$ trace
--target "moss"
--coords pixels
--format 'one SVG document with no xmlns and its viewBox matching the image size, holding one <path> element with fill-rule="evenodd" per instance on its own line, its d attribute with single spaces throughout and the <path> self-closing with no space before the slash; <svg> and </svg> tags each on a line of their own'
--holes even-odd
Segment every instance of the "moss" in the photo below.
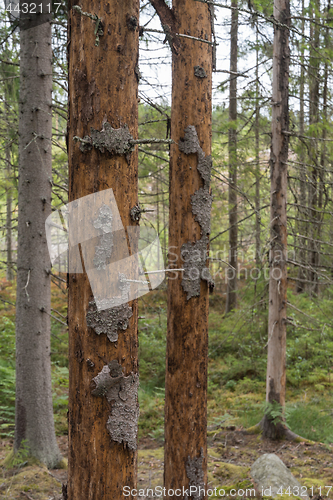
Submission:
<svg viewBox="0 0 333 500">
<path fill-rule="evenodd" d="M 28 465 L 31 466 L 37 465 L 43 467 L 43 464 L 35 458 L 30 456 L 25 452 L 24 451 L 23 453 L 21 449 L 18 453 L 14 453 L 14 452 L 13 448 L 6 456 L 2 463 L 2 466 L 7 469 L 11 469 L 16 467 L 20 467 Z"/>
<path fill-rule="evenodd" d="M 208 482 L 213 488 L 218 487 L 222 487 L 227 493 L 233 488 L 242 488 L 246 484 L 249 488 L 249 479 L 250 469 L 249 467 L 241 466 L 220 461 L 209 461 L 208 468 Z M 217 456 L 216 452 L 213 455 L 213 450 L 210 448 L 208 452 L 208 461 L 210 458 L 210 456 Z"/>
<path fill-rule="evenodd" d="M 61 486 L 60 482 L 50 475 L 45 467 L 38 465 L 28 465 L 22 469 L 22 471 L 15 475 L 7 477 L 2 479 L 1 489 L 5 494 L 4 498 L 22 498 L 21 492 L 32 492 L 34 500 L 45 500 L 45 498 L 49 498 L 54 496 L 55 492 L 60 496 L 61 492 Z"/>
<path fill-rule="evenodd" d="M 246 430 L 247 433 L 250 434 L 258 434 L 258 435 L 262 433 L 262 431 L 259 425 L 260 424 L 257 424 L 247 429 Z"/>
<path fill-rule="evenodd" d="M 68 460 L 66 458 L 62 458 L 59 463 L 58 463 L 56 468 L 58 469 L 62 469 L 67 470 L 68 468 Z"/>
<path fill-rule="evenodd" d="M 218 470 L 215 474 L 219 477 L 221 477 L 224 479 L 242 478 L 246 478 L 249 472 L 249 468 L 248 467 L 240 466 L 225 462 L 218 462 L 214 465 L 218 466 Z"/>
<path fill-rule="evenodd" d="M 164 458 L 164 447 L 159 447 L 161 448 L 153 449 L 139 450 L 138 455 L 139 461 L 156 459 L 154 460 L 163 460 Z"/>
</svg>

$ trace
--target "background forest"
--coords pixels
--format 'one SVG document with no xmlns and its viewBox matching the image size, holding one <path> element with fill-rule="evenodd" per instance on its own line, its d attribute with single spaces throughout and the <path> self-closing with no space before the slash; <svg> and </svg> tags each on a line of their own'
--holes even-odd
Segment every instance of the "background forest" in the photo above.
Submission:
<svg viewBox="0 0 333 500">
<path fill-rule="evenodd" d="M 214 36 L 215 65 L 213 77 L 212 178 L 212 228 L 210 236 L 210 270 L 216 284 L 209 301 L 208 429 L 211 446 L 219 445 L 228 463 L 231 451 L 244 446 L 243 462 L 253 457 L 254 442 L 239 444 L 231 434 L 235 429 L 248 428 L 259 422 L 265 408 L 265 389 L 268 334 L 268 258 L 270 235 L 270 152 L 272 100 L 273 4 L 262 0 L 235 1 L 218 4 L 215 10 Z M 312 455 L 328 461 L 333 443 L 333 319 L 333 202 L 332 97 L 333 9 L 329 0 L 291 1 L 289 100 L 290 116 L 288 175 L 288 293 L 286 421 L 290 429 L 305 438 L 325 445 L 314 449 Z M 18 178 L 19 35 L 7 4 L 0 9 L 0 228 L 0 416 L 1 452 L 4 457 L 11 445 L 14 434 L 15 404 L 15 320 Z M 143 475 L 150 462 L 158 470 L 164 435 L 164 396 L 166 329 L 166 281 L 156 290 L 139 299 L 139 341 L 140 403 L 139 438 L 142 450 L 151 450 L 141 455 Z M 139 105 L 139 138 L 170 138 L 171 80 L 171 53 L 151 3 L 142 1 L 140 14 Z M 68 202 L 68 171 L 66 137 L 68 96 L 66 48 L 66 7 L 63 2 L 53 21 L 52 172 L 52 209 L 56 210 Z M 161 241 L 165 268 L 168 267 L 169 146 L 165 144 L 139 145 L 139 200 L 144 212 L 140 223 L 156 229 Z M 64 450 L 66 446 L 68 394 L 67 280 L 65 270 L 58 266 L 52 270 L 52 349 L 51 353 L 54 415 L 57 435 Z M 246 477 L 246 472 L 210 463 L 210 479 L 220 471 L 220 478 L 231 487 Z M 308 479 L 308 485 L 324 485 L 328 475 L 302 460 L 294 468 Z M 27 498 L 46 498 L 45 493 L 28 489 Z M 19 468 L 27 461 L 23 451 L 14 467 Z M 0 478 L 0 498 L 21 498 L 13 485 L 16 496 L 2 496 Z"/>
</svg>

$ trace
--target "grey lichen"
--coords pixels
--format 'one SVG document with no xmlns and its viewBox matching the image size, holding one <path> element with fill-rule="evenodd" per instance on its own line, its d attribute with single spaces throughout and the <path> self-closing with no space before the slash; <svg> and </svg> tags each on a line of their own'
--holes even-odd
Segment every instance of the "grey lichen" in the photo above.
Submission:
<svg viewBox="0 0 333 500">
<path fill-rule="evenodd" d="M 98 311 L 95 301 L 89 302 L 88 311 L 86 317 L 87 326 L 93 329 L 97 335 L 106 334 L 108 338 L 111 342 L 116 342 L 118 339 L 118 330 L 122 330 L 125 331 L 129 325 L 129 321 L 133 314 L 132 309 L 127 303 L 124 303 L 111 308 Z"/>
<path fill-rule="evenodd" d="M 193 243 L 189 242 L 182 245 L 181 252 L 182 256 L 187 255 L 183 266 L 184 270 L 182 282 L 182 286 L 187 295 L 187 301 L 192 297 L 200 295 L 200 285 L 201 279 L 207 281 L 211 292 L 214 287 L 214 282 L 206 266 L 207 258 L 208 236 L 211 230 L 211 218 L 212 196 L 210 192 L 210 183 L 212 163 L 212 159 L 210 155 L 206 156 L 201 147 L 195 127 L 190 124 L 185 130 L 184 138 L 179 141 L 179 150 L 186 154 L 197 154 L 197 169 L 203 181 L 203 187 L 200 187 L 191 197 L 192 212 L 200 226 L 201 232 L 201 239 Z"/>
<path fill-rule="evenodd" d="M 101 372 L 91 381 L 94 386 L 92 393 L 93 395 L 99 397 L 106 397 L 111 406 L 111 412 L 107 421 L 107 428 L 112 440 L 118 443 L 124 443 L 130 450 L 135 451 L 137 448 L 137 432 L 139 412 L 138 395 L 139 379 L 138 374 L 131 373 L 125 378 L 122 367 L 117 360 L 112 360 L 109 364 L 103 367 Z"/>
<path fill-rule="evenodd" d="M 96 229 L 102 230 L 103 234 L 100 240 L 100 244 L 96 246 L 94 259 L 93 262 L 97 270 L 103 270 L 106 268 L 107 260 L 111 257 L 113 246 L 113 242 L 112 223 L 113 217 L 111 208 L 107 205 L 103 204 L 99 210 L 97 219 L 95 220 L 93 224 Z"/>
<path fill-rule="evenodd" d="M 195 220 L 200 224 L 201 230 L 202 235 L 210 234 L 211 228 L 211 210 L 213 198 L 208 189 L 202 188 L 196 191 L 191 197 L 192 211 L 195 216 Z"/>
<path fill-rule="evenodd" d="M 138 63 L 135 67 L 134 71 L 137 79 L 138 84 L 140 81 L 142 76 L 140 70 Z"/>
<path fill-rule="evenodd" d="M 137 28 L 139 24 L 138 19 L 136 16 L 129 16 L 128 14 L 127 19 L 127 26 L 130 31 L 136 31 Z"/>
<path fill-rule="evenodd" d="M 199 240 L 193 243 L 192 242 L 188 242 L 182 245 L 181 251 L 181 255 L 184 262 L 183 265 L 183 272 L 182 285 L 183 289 L 187 294 L 187 300 L 193 297 L 200 295 L 200 286 L 201 280 L 206 280 L 210 289 L 214 288 L 214 282 L 207 267 L 206 268 L 207 257 L 208 237 L 204 236 Z"/>
<path fill-rule="evenodd" d="M 201 176 L 204 182 L 204 185 L 205 189 L 209 189 L 210 185 L 211 177 L 212 162 L 212 158 L 211 155 L 205 156 L 204 152 L 203 152 L 200 147 L 200 151 L 198 153 L 198 162 L 197 169 Z"/>
<path fill-rule="evenodd" d="M 141 207 L 139 205 L 135 205 L 130 211 L 130 215 L 131 219 L 133 222 L 137 222 L 140 221 L 141 217 L 142 211 Z"/>
<path fill-rule="evenodd" d="M 115 129 L 107 122 L 105 122 L 101 131 L 91 128 L 91 135 L 92 145 L 102 153 L 106 150 L 112 154 L 117 155 L 126 155 L 133 151 L 134 147 L 131 142 L 133 139 L 126 124 L 123 128 Z"/>
<path fill-rule="evenodd" d="M 199 78 L 207 78 L 207 75 L 203 67 L 199 66 L 194 66 L 194 75 Z"/>
<path fill-rule="evenodd" d="M 204 182 L 204 188 L 209 189 L 210 185 L 212 162 L 211 155 L 206 156 L 201 147 L 199 141 L 198 137 L 197 132 L 194 126 L 190 125 L 185 129 L 185 134 L 183 139 L 180 139 L 178 146 L 180 151 L 186 154 L 197 154 L 198 162 L 197 169 Z"/>
<path fill-rule="evenodd" d="M 200 451 L 200 456 L 192 458 L 189 455 L 185 465 L 186 467 L 186 473 L 189 480 L 189 487 L 196 488 L 192 496 L 192 500 L 202 500 L 205 496 L 205 486 L 204 479 L 203 462 L 204 458 L 203 447 Z"/>
<path fill-rule="evenodd" d="M 103 154 L 105 150 L 114 155 L 128 155 L 134 150 L 133 137 L 129 131 L 127 125 L 118 129 L 114 129 L 108 122 L 105 122 L 101 131 L 91 128 L 91 136 L 86 136 L 82 139 L 76 136 L 73 139 L 81 143 L 80 150 L 84 153 L 91 150 L 93 146 Z"/>
<path fill-rule="evenodd" d="M 183 139 L 181 138 L 178 145 L 180 151 L 181 151 L 186 154 L 193 154 L 197 153 L 201 150 L 202 151 L 201 147 L 200 146 L 196 129 L 193 125 L 189 125 L 185 130 L 185 135 Z"/>
</svg>

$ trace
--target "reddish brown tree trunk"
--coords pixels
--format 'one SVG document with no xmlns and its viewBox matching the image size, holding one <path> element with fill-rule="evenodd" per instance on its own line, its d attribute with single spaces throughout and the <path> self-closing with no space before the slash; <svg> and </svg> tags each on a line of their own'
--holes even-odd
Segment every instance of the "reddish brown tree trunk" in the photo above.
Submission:
<svg viewBox="0 0 333 500">
<path fill-rule="evenodd" d="M 210 228 L 210 215 L 212 199 L 210 192 L 211 150 L 211 102 L 212 46 L 205 42 L 177 37 L 176 33 L 188 35 L 207 41 L 211 41 L 211 14 L 208 6 L 191 0 L 174 0 L 172 11 L 161 0 L 152 0 L 167 34 L 173 52 L 172 63 L 172 95 L 171 136 L 175 143 L 171 145 L 170 175 L 169 251 L 178 257 L 173 257 L 174 266 L 184 268 L 184 272 L 171 275 L 168 282 L 168 317 L 165 406 L 165 448 L 164 485 L 167 490 L 193 486 L 190 498 L 205 499 L 204 493 L 194 495 L 194 488 L 205 488 L 207 483 L 207 378 L 208 316 L 208 284 L 213 284 L 207 268 L 207 256 Z"/>
<path fill-rule="evenodd" d="M 117 323 L 110 341 L 106 334 L 108 325 L 113 325 L 115 309 L 107 309 L 99 313 L 95 311 L 91 287 L 86 273 L 69 275 L 69 305 L 68 309 L 69 327 L 69 475 L 67 492 L 69 500 L 102 500 L 119 499 L 123 497 L 123 487 L 127 486 L 131 489 L 136 486 L 136 473 L 137 451 L 135 419 L 131 422 L 123 416 L 127 409 L 135 417 L 137 410 L 137 301 L 131 301 L 128 306 L 131 310 L 124 324 Z M 125 155 L 125 148 L 108 152 L 107 147 L 87 147 L 73 140 L 74 136 L 83 138 L 92 134 L 93 127 L 98 140 L 104 139 L 101 130 L 112 135 L 112 129 L 128 128 L 133 137 L 137 139 L 138 113 L 138 84 L 137 77 L 139 0 L 112 0 L 107 3 L 84 0 L 80 2 L 81 11 L 74 8 L 74 1 L 70 0 L 69 5 L 69 110 L 68 137 L 69 159 L 69 201 L 77 200 L 87 195 L 112 188 L 124 228 L 134 225 L 129 212 L 137 203 L 137 150 Z M 127 383 L 133 381 L 130 406 L 117 399 L 122 391 L 124 401 L 128 400 Z M 88 214 L 86 220 L 77 221 L 77 225 L 96 223 L 97 213 Z M 101 21 L 97 31 L 99 44 L 95 34 L 96 22 L 83 13 L 96 14 Z M 115 409 L 120 411 L 120 419 L 115 423 Z M 104 278 L 101 270 L 101 283 Z"/>
</svg>

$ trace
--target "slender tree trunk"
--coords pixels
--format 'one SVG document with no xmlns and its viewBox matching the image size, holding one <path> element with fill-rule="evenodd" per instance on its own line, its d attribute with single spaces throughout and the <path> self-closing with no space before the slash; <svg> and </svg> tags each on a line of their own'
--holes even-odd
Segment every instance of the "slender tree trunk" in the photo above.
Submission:
<svg viewBox="0 0 333 500">
<path fill-rule="evenodd" d="M 238 0 L 232 0 L 231 22 L 230 41 L 230 70 L 231 74 L 229 92 L 229 139 L 228 143 L 229 159 L 229 259 L 226 306 L 226 314 L 236 307 L 237 297 L 236 293 L 237 285 L 237 272 L 238 268 L 237 261 L 238 239 L 238 227 L 237 223 L 238 219 L 237 212 L 237 153 L 237 77 L 231 75 L 237 72 L 238 46 Z"/>
<path fill-rule="evenodd" d="M 319 262 L 319 244 L 316 240 L 318 239 L 318 181 L 319 171 L 317 162 L 319 157 L 318 141 L 319 107 L 319 70 L 320 66 L 319 61 L 319 27 L 311 22 L 310 31 L 311 44 L 310 47 L 310 66 L 309 70 L 310 74 L 310 96 L 309 113 L 310 133 L 311 139 L 309 148 L 310 154 L 310 161 L 313 165 L 312 169 L 311 180 L 309 186 L 309 205 L 311 208 L 311 239 L 310 244 L 311 252 L 309 253 L 310 259 L 310 265 L 312 269 L 310 273 L 310 280 L 312 283 L 311 293 L 317 294 L 318 290 L 318 282 L 317 269 Z M 311 5 L 311 13 L 310 17 L 319 22 L 320 0 L 315 0 Z"/>
<path fill-rule="evenodd" d="M 298 210 L 299 218 L 304 220 L 307 219 L 308 211 L 306 208 L 306 175 L 305 152 L 305 147 L 301 139 L 300 144 L 300 153 L 299 157 L 300 161 L 300 206 Z M 301 40 L 301 47 L 300 62 L 301 66 L 300 81 L 300 102 L 299 125 L 299 130 L 300 136 L 304 136 L 304 91 L 305 79 L 304 56 L 304 49 L 303 40 Z M 296 289 L 297 293 L 302 293 L 305 288 L 305 282 L 307 278 L 307 273 L 305 268 L 300 266 L 298 269 L 298 279 Z M 300 247 L 299 260 L 302 266 L 306 266 L 306 240 L 303 238 L 299 238 L 298 242 Z M 307 223 L 302 221 L 298 223 L 299 228 L 298 231 L 301 236 L 306 236 L 307 232 Z M 302 0 L 302 16 L 305 17 L 305 9 L 304 0 Z M 302 23 L 302 34 L 304 34 L 305 28 L 305 22 L 303 18 Z"/>
<path fill-rule="evenodd" d="M 170 150 L 169 252 L 177 256 L 175 266 L 184 268 L 183 273 L 176 273 L 168 279 L 168 313 L 165 402 L 165 440 L 164 485 L 166 489 L 195 487 L 207 488 L 207 364 L 208 342 L 208 284 L 213 285 L 207 266 L 207 260 L 210 226 L 210 215 L 212 199 L 210 192 L 211 152 L 212 48 L 210 44 L 174 36 L 179 33 L 211 41 L 211 9 L 205 4 L 188 0 L 174 0 L 171 11 L 162 0 L 150 0 L 160 16 L 162 26 L 168 35 L 172 51 L 172 92 L 171 137 L 175 141 Z M 202 500 L 206 495 L 198 493 L 190 497 Z M 174 498 L 166 494 L 166 499 Z"/>
<path fill-rule="evenodd" d="M 261 266 L 261 234 L 260 226 L 261 222 L 260 209 L 260 137 L 259 133 L 260 119 L 260 105 L 259 100 L 260 96 L 259 87 L 259 42 L 258 23 L 256 26 L 256 103 L 255 126 L 255 140 L 256 162 L 256 169 L 255 174 L 256 178 L 255 193 L 255 206 L 256 210 L 255 231 L 255 258 L 257 267 Z"/>
<path fill-rule="evenodd" d="M 322 114 L 323 120 L 322 139 L 320 160 L 319 173 L 318 207 L 318 211 L 323 208 L 324 200 L 324 196 L 325 174 L 327 162 L 327 147 L 326 143 L 327 133 L 327 125 L 328 85 L 328 78 L 329 74 L 328 59 L 327 53 L 325 53 L 324 75 L 323 90 L 323 109 Z M 324 214 L 319 212 L 317 213 L 318 219 L 318 240 L 322 239 L 323 220 Z M 326 28 L 325 37 L 325 51 L 329 50 L 330 37 L 329 34 L 329 28 Z M 328 0 L 327 7 L 327 14 L 329 15 L 331 4 L 330 0 Z M 318 254 L 318 264 L 320 264 L 320 251 Z"/>
<path fill-rule="evenodd" d="M 50 347 L 50 260 L 47 247 L 45 228 L 45 220 L 51 212 L 51 192 L 52 166 L 51 146 L 52 124 L 51 102 L 52 90 L 52 56 L 50 15 L 40 14 L 40 24 L 34 26 L 33 20 L 26 20 L 26 29 L 20 30 L 20 93 L 19 148 L 18 231 L 16 325 L 16 405 L 14 450 L 18 451 L 23 441 L 32 455 L 51 467 L 55 467 L 61 458 L 57 445 L 54 428 L 52 398 Z"/>
<path fill-rule="evenodd" d="M 6 278 L 8 281 L 12 281 L 14 277 L 13 273 L 12 250 L 12 191 L 11 184 L 12 186 L 11 169 L 11 162 L 10 145 L 7 143 L 5 147 L 6 161 L 6 255 Z"/>
<path fill-rule="evenodd" d="M 68 315 L 69 325 L 69 463 L 67 492 L 68 500 L 106 500 L 123 498 L 123 487 L 136 488 L 138 398 L 138 375 L 137 300 L 132 301 L 120 307 L 98 311 L 86 271 L 80 274 L 70 274 Z M 130 216 L 131 209 L 138 204 L 138 166 L 137 149 L 130 152 L 125 143 L 129 133 L 136 139 L 138 127 L 138 46 L 139 0 L 111 0 L 107 3 L 82 0 L 79 8 L 69 0 L 69 111 L 68 134 L 69 164 L 69 202 L 112 188 L 124 229 L 135 225 Z M 97 246 L 92 242 L 93 267 L 88 269 L 86 257 L 84 263 L 89 272 L 100 274 L 98 285 L 101 293 L 108 289 L 106 260 L 110 257 L 114 260 L 114 252 L 123 240 L 126 252 L 130 250 L 125 239 L 110 231 L 117 215 L 109 205 L 102 205 L 98 211 L 92 209 L 83 222 L 77 222 L 79 228 L 84 223 L 89 231 L 105 222 L 104 235 Z M 89 147 L 74 141 L 75 136 L 82 138 L 94 136 Z M 95 15 L 101 20 L 98 27 L 85 13 Z M 80 247 L 81 259 L 89 245 L 81 243 Z M 70 262 L 75 249 L 70 247 Z M 114 242 L 112 247 L 108 234 Z M 134 498 L 131 493 L 127 498 Z"/>
<path fill-rule="evenodd" d="M 277 404 L 284 408 L 285 404 L 286 360 L 286 320 L 287 298 L 287 175 L 288 149 L 288 135 L 284 133 L 288 131 L 289 125 L 288 93 L 289 81 L 289 31 L 287 27 L 275 27 L 273 51 L 273 83 L 272 106 L 272 134 L 270 163 L 271 169 L 271 223 L 269 298 L 268 341 L 266 391 L 266 402 L 273 404 Z M 290 7 L 289 0 L 274 0 L 274 16 L 282 25 L 290 26 Z M 264 437 L 277 438 L 284 434 L 284 427 L 281 422 L 275 425 L 266 413 L 262 423 Z"/>
</svg>

